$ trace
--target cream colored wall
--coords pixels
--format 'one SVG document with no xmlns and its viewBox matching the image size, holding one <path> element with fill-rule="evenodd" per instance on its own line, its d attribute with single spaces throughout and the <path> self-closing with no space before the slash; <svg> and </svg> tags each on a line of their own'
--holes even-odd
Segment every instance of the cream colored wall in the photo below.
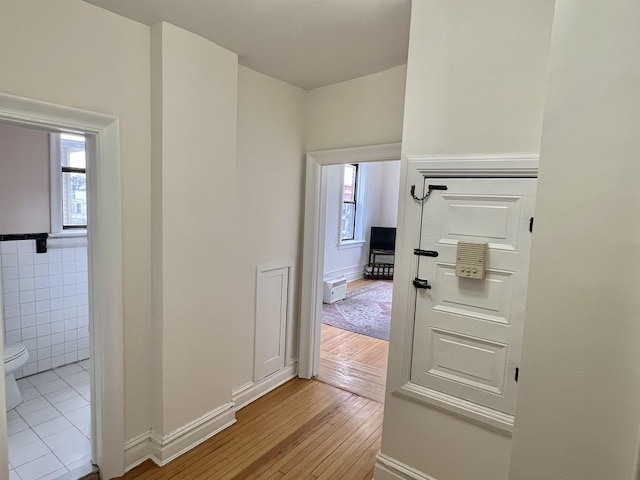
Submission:
<svg viewBox="0 0 640 480">
<path fill-rule="evenodd" d="M 403 141 L 403 164 L 400 183 L 400 192 L 408 191 L 406 177 L 406 155 L 477 153 L 535 152 L 539 149 L 545 93 L 545 81 L 554 4 L 552 0 L 525 0 L 517 2 L 502 0 L 444 2 L 437 0 L 413 1 L 407 79 Z M 500 480 L 508 477 L 511 442 L 510 438 L 464 421 L 442 411 L 412 402 L 388 393 L 386 397 L 382 445 L 382 454 L 392 458 L 438 480 L 458 480 L 468 478 L 479 480 Z M 412 319 L 404 318 L 395 307 L 392 322 L 388 384 L 390 388 L 402 386 L 405 351 L 405 331 Z M 396 289 L 393 305 L 406 305 L 412 292 Z M 400 195 L 398 222 L 399 232 L 403 231 L 406 195 Z M 397 264 L 396 274 L 401 278 L 410 277 L 404 262 Z M 402 255 L 409 255 L 413 245 L 404 245 L 400 238 L 397 247 Z M 376 478 L 387 479 L 382 472 L 376 472 Z"/>
<path fill-rule="evenodd" d="M 638 431 L 640 423 L 640 322 L 639 272 L 636 265 L 640 264 L 640 146 L 640 3 L 635 1 L 557 0 L 550 60 L 548 92 L 543 129 L 540 173 L 520 385 L 510 479 L 515 480 L 562 479 L 637 479 Z"/>
<path fill-rule="evenodd" d="M 275 261 L 293 261 L 295 277 L 290 279 L 294 286 L 292 291 L 295 299 L 299 295 L 304 161 L 304 118 L 306 91 L 243 67 L 238 68 L 238 134 L 236 172 L 237 186 L 235 194 L 226 203 L 234 206 L 237 220 L 234 232 L 228 232 L 233 236 L 237 253 L 234 259 L 234 291 L 243 293 L 235 297 L 233 344 L 233 387 L 237 388 L 253 381 L 255 314 L 256 266 Z M 299 305 L 296 299 L 289 320 L 297 326 Z M 287 354 L 289 363 L 298 356 L 295 350 Z"/>
<path fill-rule="evenodd" d="M 403 65 L 378 73 L 362 77 L 337 84 L 310 90 L 308 94 L 307 107 L 307 151 L 311 151 L 400 142 L 402 138 L 402 118 L 404 106 L 404 90 L 407 67 Z"/>
<path fill-rule="evenodd" d="M 161 281 L 160 297 L 152 301 L 162 303 L 162 310 L 154 309 L 153 329 L 162 329 L 162 343 L 153 347 L 161 349 L 161 363 L 154 368 L 162 368 L 162 424 L 153 427 L 157 433 L 167 434 L 231 401 L 232 380 L 230 368 L 224 368 L 232 354 L 232 343 L 224 340 L 232 336 L 235 288 L 231 280 L 235 267 L 234 214 L 236 139 L 237 55 L 196 35 L 164 22 L 153 31 L 161 30 L 153 39 L 154 61 L 161 60 L 161 72 L 154 69 L 154 82 L 161 80 L 162 98 L 161 108 L 154 102 L 153 117 L 162 123 L 161 139 L 154 135 L 153 143 L 162 142 L 161 155 L 152 158 L 152 170 L 161 169 L 161 181 L 154 175 L 152 189 L 161 188 L 161 201 L 151 204 L 162 236 L 162 249 L 155 249 L 152 264 L 154 282 Z"/>
<path fill-rule="evenodd" d="M 403 139 L 403 154 L 440 154 L 538 152 L 545 94 L 544 86 L 554 0 L 525 0 L 516 2 L 503 0 L 457 1 L 417 0 L 413 5 Z"/>
<path fill-rule="evenodd" d="M 149 29 L 145 26 L 95 7 L 79 0 L 41 1 L 0 0 L 0 91 L 7 93 L 116 116 L 120 123 L 122 175 L 124 296 L 125 406 L 126 439 L 147 431 L 150 423 L 150 342 L 149 338 L 150 316 L 150 181 Z"/>
<path fill-rule="evenodd" d="M 0 208 L 2 212 L 0 216 L 0 234 L 41 233 L 50 233 L 49 158 L 49 136 L 46 132 L 38 131 L 7 125 L 0 125 Z"/>
</svg>

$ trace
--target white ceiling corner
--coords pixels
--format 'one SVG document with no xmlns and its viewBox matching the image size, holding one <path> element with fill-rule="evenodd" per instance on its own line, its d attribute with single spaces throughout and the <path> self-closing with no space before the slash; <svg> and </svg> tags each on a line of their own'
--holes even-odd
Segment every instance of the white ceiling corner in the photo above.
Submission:
<svg viewBox="0 0 640 480">
<path fill-rule="evenodd" d="M 162 20 L 199 35 L 238 54 L 240 64 L 262 73 L 305 89 L 310 89 L 335 83 L 382 71 L 406 63 L 411 0 L 145 0 L 84 0 L 89 3 L 150 26 Z"/>
</svg>

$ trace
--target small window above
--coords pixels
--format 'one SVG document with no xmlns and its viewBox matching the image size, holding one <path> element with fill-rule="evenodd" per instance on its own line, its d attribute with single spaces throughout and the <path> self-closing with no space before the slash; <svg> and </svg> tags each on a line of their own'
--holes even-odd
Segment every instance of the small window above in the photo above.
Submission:
<svg viewBox="0 0 640 480">
<path fill-rule="evenodd" d="M 87 195 L 86 172 L 86 140 L 84 135 L 61 133 L 59 134 L 51 134 L 51 210 L 52 216 L 51 221 L 52 233 L 61 233 L 67 231 L 87 230 Z"/>
</svg>

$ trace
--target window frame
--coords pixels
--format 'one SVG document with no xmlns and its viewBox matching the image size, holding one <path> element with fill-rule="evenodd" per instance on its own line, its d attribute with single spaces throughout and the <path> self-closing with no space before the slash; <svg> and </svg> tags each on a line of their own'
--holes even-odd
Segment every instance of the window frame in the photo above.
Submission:
<svg viewBox="0 0 640 480">
<path fill-rule="evenodd" d="M 86 176 L 86 168 L 71 167 L 62 165 L 61 150 L 61 135 L 66 132 L 54 132 L 49 134 L 50 177 L 50 236 L 86 236 L 87 232 L 87 225 L 64 225 L 63 218 L 63 173 L 82 173 Z M 85 137 L 85 150 L 86 148 L 86 135 Z"/>
<path fill-rule="evenodd" d="M 360 247 L 366 243 L 365 232 L 365 224 L 367 216 L 366 192 L 367 172 L 367 163 L 360 163 L 354 164 L 350 163 L 348 164 L 343 164 L 341 186 L 339 193 L 340 196 L 338 204 L 339 211 L 338 214 L 338 223 L 337 248 L 340 250 Z M 348 165 L 357 165 L 357 174 L 355 198 L 357 206 L 356 207 L 354 233 L 354 238 L 350 240 L 342 240 L 342 217 L 344 186 L 344 168 Z"/>
<path fill-rule="evenodd" d="M 358 199 L 359 191 L 359 164 L 344 164 L 343 169 L 341 188 L 340 217 L 340 244 L 357 240 L 357 220 L 359 212 L 358 211 L 359 197 Z M 345 204 L 353 205 L 352 234 L 351 238 L 342 238 L 342 218 Z M 346 169 L 353 166 L 355 170 L 353 186 L 352 201 L 345 201 L 344 197 L 345 195 L 345 184 L 344 180 Z"/>
</svg>

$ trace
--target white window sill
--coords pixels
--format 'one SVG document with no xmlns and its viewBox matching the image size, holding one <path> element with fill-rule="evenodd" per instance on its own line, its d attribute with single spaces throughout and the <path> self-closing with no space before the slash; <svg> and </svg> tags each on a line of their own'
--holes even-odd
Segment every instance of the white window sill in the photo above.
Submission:
<svg viewBox="0 0 640 480">
<path fill-rule="evenodd" d="M 52 233 L 48 234 L 48 238 L 82 238 L 87 236 L 87 229 L 74 229 L 72 230 L 68 230 L 60 232 Z"/>
<path fill-rule="evenodd" d="M 355 248 L 359 248 L 363 246 L 366 242 L 365 240 L 351 240 L 347 241 L 341 241 L 338 245 L 337 247 L 339 250 Z"/>
</svg>

